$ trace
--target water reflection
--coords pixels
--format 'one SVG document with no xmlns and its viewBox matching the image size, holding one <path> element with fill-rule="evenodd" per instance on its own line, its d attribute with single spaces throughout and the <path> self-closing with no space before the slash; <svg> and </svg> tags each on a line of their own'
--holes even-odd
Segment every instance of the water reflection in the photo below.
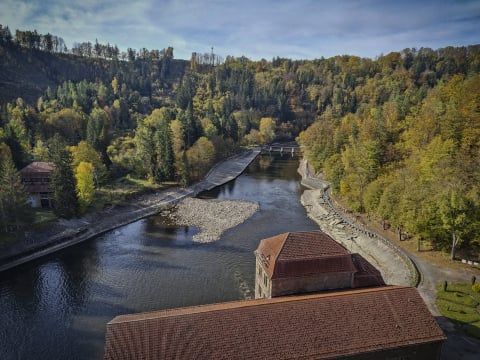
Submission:
<svg viewBox="0 0 480 360">
<path fill-rule="evenodd" d="M 244 223 L 224 233 L 220 241 L 209 244 L 192 243 L 192 237 L 198 230 L 194 227 L 177 227 L 166 216 L 156 216 L 122 227 L 93 240 L 0 275 L 0 359 L 30 358 L 37 359 L 102 359 L 106 323 L 117 315 L 177 307 L 226 301 L 251 297 L 253 292 L 255 259 L 253 253 L 260 239 L 283 232 L 315 229 L 316 225 L 307 218 L 305 211 L 298 200 L 302 190 L 296 170 L 299 163 L 288 156 L 273 157 L 261 156 L 238 179 L 200 196 L 205 198 L 257 200 L 261 209 Z"/>
</svg>

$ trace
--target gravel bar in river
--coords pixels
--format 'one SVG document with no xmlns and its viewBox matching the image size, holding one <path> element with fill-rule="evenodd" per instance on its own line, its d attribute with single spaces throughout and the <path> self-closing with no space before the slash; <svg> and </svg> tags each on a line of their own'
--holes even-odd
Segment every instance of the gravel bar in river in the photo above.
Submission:
<svg viewBox="0 0 480 360">
<path fill-rule="evenodd" d="M 205 200 L 194 198 L 185 198 L 176 206 L 176 210 L 170 213 L 170 218 L 176 222 L 176 224 L 186 226 L 195 226 L 199 228 L 199 232 L 193 236 L 193 241 L 205 243 L 219 240 L 223 232 L 242 223 L 254 214 L 259 208 L 259 204 L 255 202 L 240 200 Z"/>
</svg>

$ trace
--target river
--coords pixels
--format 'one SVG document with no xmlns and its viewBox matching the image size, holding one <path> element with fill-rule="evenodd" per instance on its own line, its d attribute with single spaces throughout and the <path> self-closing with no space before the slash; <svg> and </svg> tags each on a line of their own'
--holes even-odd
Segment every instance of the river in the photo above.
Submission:
<svg viewBox="0 0 480 360">
<path fill-rule="evenodd" d="M 224 233 L 218 242 L 206 244 L 193 243 L 191 238 L 198 231 L 192 227 L 176 227 L 161 216 L 154 216 L 122 227 L 96 238 L 4 273 L 0 274 L 0 359 L 102 359 L 106 325 L 115 315 L 249 298 L 254 294 L 255 251 L 260 240 L 283 232 L 318 229 L 317 225 L 308 218 L 299 200 L 302 190 L 297 172 L 298 160 L 286 156 L 259 156 L 238 179 L 211 191 L 200 194 L 200 198 L 241 199 L 257 201 L 260 205 L 260 210 L 244 223 Z"/>
</svg>

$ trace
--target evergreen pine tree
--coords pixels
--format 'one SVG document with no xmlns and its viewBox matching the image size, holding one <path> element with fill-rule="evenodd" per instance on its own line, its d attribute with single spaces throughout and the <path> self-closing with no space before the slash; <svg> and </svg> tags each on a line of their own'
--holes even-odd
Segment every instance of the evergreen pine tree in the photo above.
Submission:
<svg viewBox="0 0 480 360">
<path fill-rule="evenodd" d="M 12 159 L 9 155 L 0 168 L 0 215 L 1 231 L 7 232 L 12 229 L 17 231 L 31 223 L 33 219 L 33 211 L 28 202 L 28 194 L 23 184 L 19 173 L 16 168 Z"/>
<path fill-rule="evenodd" d="M 54 165 L 54 169 L 52 173 L 52 186 L 54 206 L 54 212 L 58 217 L 67 218 L 71 218 L 78 214 L 79 204 L 76 189 L 76 183 L 72 166 L 72 157 L 70 153 L 67 149 L 64 142 L 57 133 L 53 138 L 51 148 L 52 154 L 52 158 Z"/>
<path fill-rule="evenodd" d="M 182 160 L 181 177 L 180 181 L 183 187 L 184 186 L 185 187 L 189 185 L 190 181 L 190 177 L 189 175 L 190 171 L 190 167 L 188 159 L 187 152 L 183 150 Z"/>
<path fill-rule="evenodd" d="M 175 159 L 172 146 L 171 135 L 169 124 L 165 124 L 159 132 L 159 144 L 160 149 L 159 158 L 159 166 L 160 180 L 163 181 L 172 179 L 174 174 L 174 163 Z"/>
</svg>

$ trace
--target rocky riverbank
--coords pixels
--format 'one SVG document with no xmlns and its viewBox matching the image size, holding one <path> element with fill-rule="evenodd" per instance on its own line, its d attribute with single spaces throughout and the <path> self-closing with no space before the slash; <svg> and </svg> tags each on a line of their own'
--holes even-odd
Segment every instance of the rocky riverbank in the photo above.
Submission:
<svg viewBox="0 0 480 360">
<path fill-rule="evenodd" d="M 309 167 L 306 161 L 302 159 L 298 170 L 302 178 L 302 184 L 312 189 L 310 190 L 305 190 L 300 200 L 306 209 L 308 214 L 320 227 L 325 232 L 353 253 L 359 253 L 375 266 L 381 272 L 386 284 L 412 286 L 415 281 L 414 272 L 395 249 L 387 245 L 378 238 L 366 233 L 361 232 L 350 226 L 331 209 L 325 201 L 322 193 L 328 188 L 328 184 L 320 178 L 313 176 L 313 172 Z"/>
<path fill-rule="evenodd" d="M 259 208 L 259 204 L 254 202 L 239 200 L 205 200 L 194 198 L 185 198 L 170 212 L 169 216 L 177 225 L 191 226 L 195 226 L 199 228 L 199 232 L 193 236 L 193 241 L 204 243 L 211 242 L 219 240 L 223 232 L 242 223 L 254 214 Z"/>
<path fill-rule="evenodd" d="M 0 272 L 10 269 L 14 267 L 79 243 L 95 236 L 132 222 L 158 213 L 173 206 L 183 199 L 195 196 L 199 193 L 231 181 L 241 174 L 260 152 L 261 148 L 255 148 L 227 159 L 214 166 L 206 177 L 201 181 L 187 188 L 173 188 L 155 193 L 146 194 L 96 213 L 88 214 L 81 218 L 66 220 L 62 219 L 57 221 L 42 231 L 37 230 L 29 236 L 8 248 L 0 249 Z M 224 231 L 230 227 L 222 225 Z M 201 228 L 203 224 L 195 224 Z M 216 235 L 217 231 L 211 233 Z M 227 224 L 226 220 L 222 223 Z"/>
<path fill-rule="evenodd" d="M 322 230 L 344 245 L 349 251 L 359 253 L 371 262 L 381 272 L 386 284 L 413 285 L 413 275 L 411 269 L 398 252 L 375 237 L 354 229 L 343 221 L 330 207 L 326 202 L 322 192 L 328 190 L 328 184 L 321 179 L 315 176 L 305 160 L 302 160 L 298 170 L 302 177 L 302 184 L 311 189 L 304 191 L 301 200 L 311 218 L 318 223 Z M 462 331 L 457 330 L 454 324 L 439 314 L 435 302 L 437 285 L 445 280 L 457 282 L 464 282 L 472 275 L 456 269 L 449 269 L 431 264 L 423 258 L 414 254 L 408 254 L 414 260 L 422 275 L 422 280 L 418 287 L 418 291 L 448 338 L 442 349 L 441 359 L 478 359 L 480 351 L 479 341 L 464 335 Z"/>
</svg>

